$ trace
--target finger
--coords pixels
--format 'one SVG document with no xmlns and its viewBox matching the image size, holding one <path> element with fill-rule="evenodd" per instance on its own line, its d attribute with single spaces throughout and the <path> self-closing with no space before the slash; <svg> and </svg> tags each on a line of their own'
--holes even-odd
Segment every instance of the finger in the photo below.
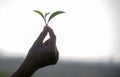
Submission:
<svg viewBox="0 0 120 77">
<path fill-rule="evenodd" d="M 37 43 L 40 42 L 38 43 L 43 43 L 43 41 L 45 37 L 46 36 L 48 31 L 46 25 L 43 30 L 37 39 Z"/>
<path fill-rule="evenodd" d="M 48 26 L 48 31 L 50 36 L 50 40 L 49 44 L 51 45 L 55 45 L 56 43 L 56 35 L 55 35 L 53 30 L 49 27 Z"/>
</svg>

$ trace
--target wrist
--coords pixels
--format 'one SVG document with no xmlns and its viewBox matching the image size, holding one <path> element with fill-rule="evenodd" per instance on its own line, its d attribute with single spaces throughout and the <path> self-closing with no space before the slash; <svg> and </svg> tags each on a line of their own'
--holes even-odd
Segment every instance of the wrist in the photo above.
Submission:
<svg viewBox="0 0 120 77">
<path fill-rule="evenodd" d="M 32 68 L 31 64 L 27 64 L 23 63 L 17 71 L 10 76 L 11 77 L 31 77 L 33 74 L 37 69 Z"/>
</svg>

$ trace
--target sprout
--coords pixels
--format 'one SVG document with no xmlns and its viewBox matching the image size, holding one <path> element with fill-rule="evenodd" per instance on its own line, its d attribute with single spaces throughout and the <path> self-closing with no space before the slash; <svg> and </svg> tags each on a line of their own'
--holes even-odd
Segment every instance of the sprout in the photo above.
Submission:
<svg viewBox="0 0 120 77">
<path fill-rule="evenodd" d="M 46 12 L 45 15 L 40 11 L 36 10 L 33 11 L 37 13 L 43 18 L 43 19 L 46 25 L 48 25 L 48 24 L 50 21 L 52 19 L 56 16 L 60 14 L 65 13 L 64 11 L 56 11 L 52 13 L 48 19 L 48 22 L 46 18 L 50 13 L 51 12 Z"/>
</svg>

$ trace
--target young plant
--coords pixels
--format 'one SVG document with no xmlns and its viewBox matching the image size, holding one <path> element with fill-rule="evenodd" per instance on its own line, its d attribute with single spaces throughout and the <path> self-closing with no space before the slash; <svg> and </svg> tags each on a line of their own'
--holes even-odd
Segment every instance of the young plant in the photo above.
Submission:
<svg viewBox="0 0 120 77">
<path fill-rule="evenodd" d="M 48 12 L 44 14 L 40 11 L 36 10 L 33 11 L 37 13 L 43 18 L 43 19 L 45 23 L 46 26 L 48 26 L 48 24 L 50 21 L 52 19 L 56 16 L 60 14 L 65 13 L 64 11 L 56 11 L 52 13 L 48 19 L 47 21 L 46 17 L 51 13 L 49 12 Z"/>
</svg>

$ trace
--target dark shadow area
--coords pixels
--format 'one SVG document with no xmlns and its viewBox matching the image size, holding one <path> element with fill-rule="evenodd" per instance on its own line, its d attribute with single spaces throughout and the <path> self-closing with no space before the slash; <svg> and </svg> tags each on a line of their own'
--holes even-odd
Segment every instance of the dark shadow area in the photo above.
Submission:
<svg viewBox="0 0 120 77">
<path fill-rule="evenodd" d="M 117 64 L 113 63 L 101 63 L 85 62 L 77 62 L 73 61 L 75 62 L 67 61 L 68 60 L 65 61 L 61 60 L 58 62 L 59 63 L 53 66 L 48 66 L 40 69 L 31 77 L 120 77 L 120 65 L 118 62 Z M 7 77 L 12 73 L 16 71 L 14 70 L 18 70 L 16 69 L 20 66 L 24 59 L 22 58 L 0 58 L 0 77 Z"/>
</svg>

